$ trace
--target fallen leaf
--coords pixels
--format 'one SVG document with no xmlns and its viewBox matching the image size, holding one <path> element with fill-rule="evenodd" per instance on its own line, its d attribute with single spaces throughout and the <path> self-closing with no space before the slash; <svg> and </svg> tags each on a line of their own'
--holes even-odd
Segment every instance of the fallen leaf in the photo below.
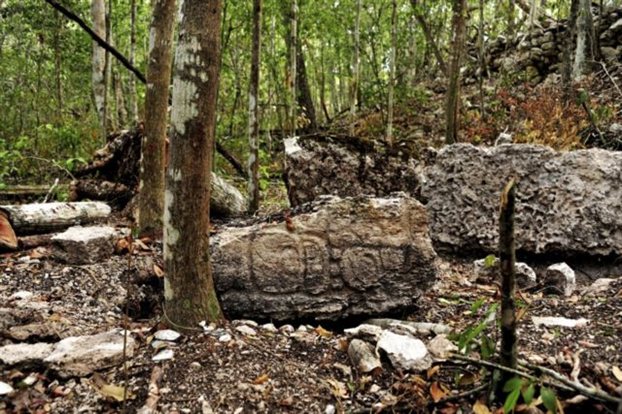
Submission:
<svg viewBox="0 0 622 414">
<path fill-rule="evenodd" d="M 158 265 L 154 264 L 153 267 L 154 272 L 157 277 L 160 278 L 164 277 L 164 272 Z"/>
<path fill-rule="evenodd" d="M 117 401 L 123 401 L 125 388 L 111 384 L 107 384 L 97 390 L 106 397 L 111 398 Z M 127 399 L 132 399 L 128 392 Z"/>
<path fill-rule="evenodd" d="M 477 400 L 473 406 L 472 408 L 474 414 L 491 414 L 491 412 L 487 406 L 483 403 L 481 401 Z"/>
<path fill-rule="evenodd" d="M 611 370 L 613 374 L 617 381 L 622 382 L 622 370 L 617 366 L 613 366 Z"/>
<path fill-rule="evenodd" d="M 126 238 L 121 238 L 115 243 L 115 247 L 114 250 L 116 254 L 120 254 L 129 251 L 130 244 Z"/>
<path fill-rule="evenodd" d="M 428 369 L 426 374 L 428 379 L 432 378 L 434 375 L 438 373 L 440 369 L 440 365 L 436 365 Z"/>
<path fill-rule="evenodd" d="M 266 383 L 270 379 L 268 375 L 264 373 L 253 380 L 253 384 L 258 385 L 260 385 Z"/>
<path fill-rule="evenodd" d="M 431 384 L 430 389 L 430 394 L 434 402 L 438 402 L 439 401 L 447 395 L 447 393 L 439 384 L 439 383 L 435 381 Z"/>
<path fill-rule="evenodd" d="M 347 398 L 348 396 L 348 392 L 347 388 L 345 384 L 335 379 L 330 378 L 330 379 L 325 380 L 328 384 L 332 394 L 337 398 Z"/>
<path fill-rule="evenodd" d="M 331 338 L 333 334 L 329 331 L 325 329 L 320 326 L 318 326 L 315 330 L 316 333 L 320 336 L 326 338 Z"/>
</svg>

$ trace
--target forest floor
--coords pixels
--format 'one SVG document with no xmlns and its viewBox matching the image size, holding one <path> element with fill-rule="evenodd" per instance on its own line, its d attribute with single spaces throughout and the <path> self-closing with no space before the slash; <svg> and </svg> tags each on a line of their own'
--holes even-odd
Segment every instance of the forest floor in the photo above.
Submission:
<svg viewBox="0 0 622 414">
<path fill-rule="evenodd" d="M 0 303 L 8 307 L 13 319 L 0 312 L 0 344 L 52 342 L 71 336 L 99 333 L 124 326 L 126 304 L 130 316 L 129 329 L 138 346 L 123 364 L 81 377 L 64 378 L 54 370 L 38 365 L 0 366 L 0 381 L 12 386 L 16 391 L 0 397 L 0 413 L 27 412 L 121 412 L 124 407 L 114 386 L 128 385 L 127 412 L 134 412 L 148 403 L 162 413 L 222 413 L 287 412 L 310 413 L 425 412 L 453 413 L 485 410 L 478 401 L 487 395 L 481 386 L 488 380 L 480 366 L 454 360 L 438 361 L 426 372 L 400 372 L 384 360 L 382 373 L 360 375 L 349 360 L 344 329 L 358 324 L 354 321 L 322 326 L 291 321 L 287 324 L 264 324 L 270 321 L 230 321 L 218 326 L 208 326 L 197 335 L 183 335 L 173 343 L 154 341 L 153 334 L 164 327 L 159 322 L 161 291 L 161 255 L 160 242 L 141 242 L 129 261 L 126 253 L 92 265 L 70 266 L 54 261 L 46 247 L 0 256 Z M 594 385 L 619 398 L 622 394 L 622 277 L 598 288 L 592 286 L 592 277 L 621 277 L 620 267 L 600 267 L 597 274 L 591 271 L 580 273 L 578 290 L 571 296 L 546 295 L 540 290 L 521 291 L 519 305 L 519 358 L 581 380 L 584 385 Z M 447 324 L 458 339 L 465 330 L 483 322 L 491 305 L 499 299 L 498 287 L 492 280 L 475 280 L 471 259 L 439 258 L 440 273 L 437 285 L 418 300 L 417 310 L 400 319 Z M 612 407 L 562 391 L 557 395 L 566 413 L 611 412 Z M 587 320 L 587 325 L 574 328 L 534 326 L 533 316 L 558 316 Z M 494 322 L 472 343 L 477 344 L 485 336 L 498 340 Z M 172 359 L 152 360 L 164 347 L 173 351 Z M 545 412 L 544 407 L 530 408 L 519 404 L 517 412 Z"/>
</svg>

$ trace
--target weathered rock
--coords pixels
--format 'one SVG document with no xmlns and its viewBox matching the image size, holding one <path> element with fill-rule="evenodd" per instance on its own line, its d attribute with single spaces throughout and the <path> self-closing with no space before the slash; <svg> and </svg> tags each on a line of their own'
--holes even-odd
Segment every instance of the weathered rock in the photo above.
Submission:
<svg viewBox="0 0 622 414">
<path fill-rule="evenodd" d="M 70 264 L 84 264 L 95 263 L 107 259 L 112 255 L 114 248 L 114 239 L 117 233 L 114 228 L 106 226 L 83 227 L 79 226 L 75 226 L 68 229 L 64 232 L 52 237 L 54 249 L 54 255 L 57 259 Z"/>
<path fill-rule="evenodd" d="M 438 335 L 441 334 L 446 334 L 450 332 L 451 328 L 444 324 L 437 323 L 421 322 L 384 318 L 374 318 L 366 321 L 366 324 L 374 325 L 398 334 L 405 333 L 418 336 L 419 335 L 426 336 L 433 333 Z"/>
<path fill-rule="evenodd" d="M 444 359 L 448 358 L 450 353 L 458 351 L 458 347 L 454 343 L 448 339 L 446 335 L 442 334 L 443 335 L 438 335 L 428 342 L 427 347 L 428 350 L 433 357 L 437 359 Z"/>
<path fill-rule="evenodd" d="M 216 216 L 222 217 L 243 215 L 247 210 L 248 202 L 246 197 L 233 185 L 221 177 L 214 173 L 211 173 L 211 183 L 210 214 Z"/>
<path fill-rule="evenodd" d="M 582 327 L 588 324 L 590 321 L 584 318 L 574 319 L 570 319 L 562 317 L 537 317 L 533 316 L 532 320 L 535 326 L 538 327 L 541 325 L 548 327 L 562 327 L 569 328 Z"/>
<path fill-rule="evenodd" d="M 383 332 L 383 328 L 379 326 L 375 325 L 367 324 L 362 324 L 354 328 L 344 329 L 344 332 L 348 338 L 357 338 L 372 342 L 377 342 Z"/>
<path fill-rule="evenodd" d="M 85 376 L 97 370 L 117 365 L 123 361 L 123 348 L 124 334 L 122 330 L 116 329 L 104 333 L 93 335 L 66 338 L 55 344 L 53 350 L 43 361 L 58 372 L 62 377 L 76 376 Z M 135 340 L 127 334 L 126 357 L 130 358 L 133 354 L 136 344 Z"/>
<path fill-rule="evenodd" d="M 294 216 L 278 223 L 271 223 L 239 228 L 224 228 L 216 235 L 211 237 L 214 277 L 224 310 L 231 317 L 283 320 L 310 317 L 321 319 L 334 319 L 357 315 L 374 315 L 412 307 L 421 293 L 431 286 L 436 277 L 435 255 L 428 232 L 425 208 L 416 200 L 402 194 L 386 198 L 351 198 L 325 197 L 306 207 L 309 212 Z"/>
<path fill-rule="evenodd" d="M 383 350 L 387 355 L 393 366 L 397 368 L 409 371 L 422 371 L 431 367 L 432 359 L 425 345 L 421 340 L 413 338 L 409 336 L 395 334 L 389 331 L 384 331 L 377 344 L 377 349 Z"/>
<path fill-rule="evenodd" d="M 41 343 L 29 344 L 25 343 L 15 344 L 11 344 L 0 347 L 0 362 L 9 366 L 35 363 L 39 363 L 49 355 L 50 355 L 54 348 L 54 344 L 45 343 Z"/>
<path fill-rule="evenodd" d="M 594 295 L 603 294 L 607 292 L 611 287 L 618 279 L 608 278 L 600 278 L 595 281 L 584 291 L 584 295 Z"/>
<path fill-rule="evenodd" d="M 0 381 L 0 396 L 11 394 L 14 390 L 12 386 L 10 384 Z"/>
<path fill-rule="evenodd" d="M 501 190 L 512 175 L 518 178 L 516 214 L 516 249 L 531 253 L 563 253 L 567 255 L 577 253 L 596 255 L 622 254 L 622 188 L 619 184 L 622 179 L 622 153 L 596 149 L 560 153 L 546 147 L 533 145 L 506 145 L 490 148 L 475 147 L 466 143 L 444 147 L 437 155 L 435 164 L 426 169 L 422 195 L 428 200 L 427 207 L 430 217 L 431 237 L 439 247 L 455 251 L 496 251 L 498 243 L 498 207 Z"/>
<path fill-rule="evenodd" d="M 487 280 L 491 279 L 496 280 L 501 280 L 500 273 L 500 263 L 499 258 L 495 257 L 490 267 L 486 264 L 487 259 L 481 259 L 473 261 L 475 281 L 482 280 Z M 517 262 L 515 265 L 516 284 L 521 288 L 531 287 L 537 283 L 537 276 L 534 270 L 528 265 L 522 262 Z"/>
<path fill-rule="evenodd" d="M 287 139 L 285 143 L 286 164 L 285 176 L 290 204 L 296 206 L 313 200 L 320 195 L 332 194 L 343 197 L 348 196 L 369 195 L 382 197 L 396 191 L 403 191 L 410 195 L 416 195 L 419 190 L 420 180 L 418 176 L 420 167 L 419 163 L 407 155 L 389 154 L 385 148 L 375 148 L 373 144 L 350 138 L 311 137 L 306 139 L 298 138 Z"/>
<path fill-rule="evenodd" d="M 380 370 L 382 369 L 380 358 L 376 350 L 371 344 L 359 339 L 353 339 L 348 346 L 348 355 L 352 363 L 360 373 L 367 373 Z"/>
<path fill-rule="evenodd" d="M 574 270 L 565 263 L 557 263 L 548 267 L 545 273 L 544 282 L 545 285 L 554 289 L 556 293 L 561 293 L 565 296 L 570 296 L 576 288 L 576 278 Z"/>
</svg>

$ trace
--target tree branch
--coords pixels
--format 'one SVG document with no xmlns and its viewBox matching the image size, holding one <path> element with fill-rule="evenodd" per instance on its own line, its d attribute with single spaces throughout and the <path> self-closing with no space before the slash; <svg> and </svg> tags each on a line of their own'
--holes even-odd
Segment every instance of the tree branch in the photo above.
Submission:
<svg viewBox="0 0 622 414">
<path fill-rule="evenodd" d="M 143 73 L 142 73 L 129 62 L 129 60 L 103 39 L 96 33 L 79 17 L 70 10 L 66 8 L 55 0 L 43 0 L 55 9 L 62 13 L 64 16 L 78 24 L 86 33 L 104 49 L 113 55 L 118 60 L 143 83 L 146 84 L 146 79 Z"/>
</svg>

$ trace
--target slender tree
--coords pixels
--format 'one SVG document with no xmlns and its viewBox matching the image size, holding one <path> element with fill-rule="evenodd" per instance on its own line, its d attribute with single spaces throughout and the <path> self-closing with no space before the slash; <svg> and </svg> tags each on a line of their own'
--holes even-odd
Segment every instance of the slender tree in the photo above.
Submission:
<svg viewBox="0 0 622 414">
<path fill-rule="evenodd" d="M 105 75 L 105 66 L 106 54 L 104 49 L 100 47 L 98 43 L 94 41 L 92 48 L 92 87 L 96 110 L 99 118 L 103 134 L 105 135 L 106 121 L 106 114 L 105 99 L 106 94 Z M 91 12 L 93 23 L 93 30 L 101 39 L 106 37 L 106 10 L 104 0 L 92 0 L 91 5 Z"/>
<path fill-rule="evenodd" d="M 354 123 L 356 115 L 356 111 L 358 100 L 358 96 L 360 77 L 360 34 L 361 0 L 356 0 L 356 13 L 354 31 L 354 53 L 352 67 L 351 99 L 350 114 L 351 119 L 350 124 L 350 135 L 354 135 Z M 323 94 L 323 87 L 322 92 Z"/>
<path fill-rule="evenodd" d="M 590 0 L 579 0 L 579 12 L 577 18 L 577 40 L 572 75 L 575 80 L 579 78 L 588 72 L 589 65 L 589 61 L 594 60 L 596 55 L 595 51 L 596 47 L 593 19 Z"/>
<path fill-rule="evenodd" d="M 130 0 L 130 36 L 129 43 L 130 41 L 129 56 L 129 62 L 134 66 L 136 55 L 136 27 L 137 9 L 136 0 Z M 138 104 L 136 84 L 134 77 L 130 76 L 129 81 L 129 115 L 133 123 L 138 123 Z"/>
<path fill-rule="evenodd" d="M 394 88 L 396 68 L 397 31 L 397 0 L 392 0 L 391 25 L 391 45 L 389 63 L 388 95 L 388 108 L 386 134 L 386 141 L 389 145 L 393 145 L 393 124 L 394 102 Z"/>
<path fill-rule="evenodd" d="M 164 196 L 165 151 L 167 134 L 169 88 L 171 75 L 173 26 L 175 18 L 175 0 L 155 0 L 153 4 L 153 14 L 150 27 L 149 54 L 145 108 L 145 120 L 141 159 L 139 192 L 138 219 L 139 232 L 143 234 L 156 233 L 162 229 L 162 220 Z"/>
<path fill-rule="evenodd" d="M 249 212 L 254 213 L 258 210 L 260 197 L 258 169 L 259 163 L 259 114 L 258 107 L 259 93 L 260 71 L 261 33 L 262 0 L 253 0 L 253 22 L 251 70 L 249 88 L 249 126 L 248 130 L 249 144 L 248 177 Z"/>
<path fill-rule="evenodd" d="M 223 317 L 216 295 L 210 266 L 209 241 L 210 180 L 213 145 L 215 133 L 220 62 L 220 34 L 222 5 L 221 0 L 185 0 L 182 4 L 179 34 L 174 66 L 170 158 L 166 175 L 164 221 L 164 256 L 166 271 L 164 282 L 165 309 L 165 321 L 177 329 L 192 330 L 203 320 L 214 321 Z"/>
<path fill-rule="evenodd" d="M 466 0 L 453 0 L 453 14 L 452 25 L 453 29 L 452 52 L 451 66 L 449 72 L 449 84 L 447 92 L 446 121 L 446 143 L 451 144 L 456 143 L 458 138 L 459 120 L 460 82 L 460 71 L 464 52 L 466 32 Z"/>
<path fill-rule="evenodd" d="M 298 43 L 297 34 L 297 23 L 298 7 L 297 0 L 291 0 L 289 48 L 290 58 L 290 80 L 289 84 L 290 92 L 290 101 L 288 109 L 288 118 L 290 131 L 291 135 L 295 135 L 297 123 L 297 97 L 296 93 L 297 77 L 297 41 Z"/>
<path fill-rule="evenodd" d="M 573 95 L 572 90 L 572 69 L 573 65 L 572 52 L 574 48 L 576 31 L 576 25 L 579 9 L 580 0 L 571 0 L 570 10 L 567 25 L 567 33 L 565 37 L 565 44 L 562 53 L 562 71 L 561 75 L 563 88 L 566 101 L 571 100 Z"/>
</svg>

